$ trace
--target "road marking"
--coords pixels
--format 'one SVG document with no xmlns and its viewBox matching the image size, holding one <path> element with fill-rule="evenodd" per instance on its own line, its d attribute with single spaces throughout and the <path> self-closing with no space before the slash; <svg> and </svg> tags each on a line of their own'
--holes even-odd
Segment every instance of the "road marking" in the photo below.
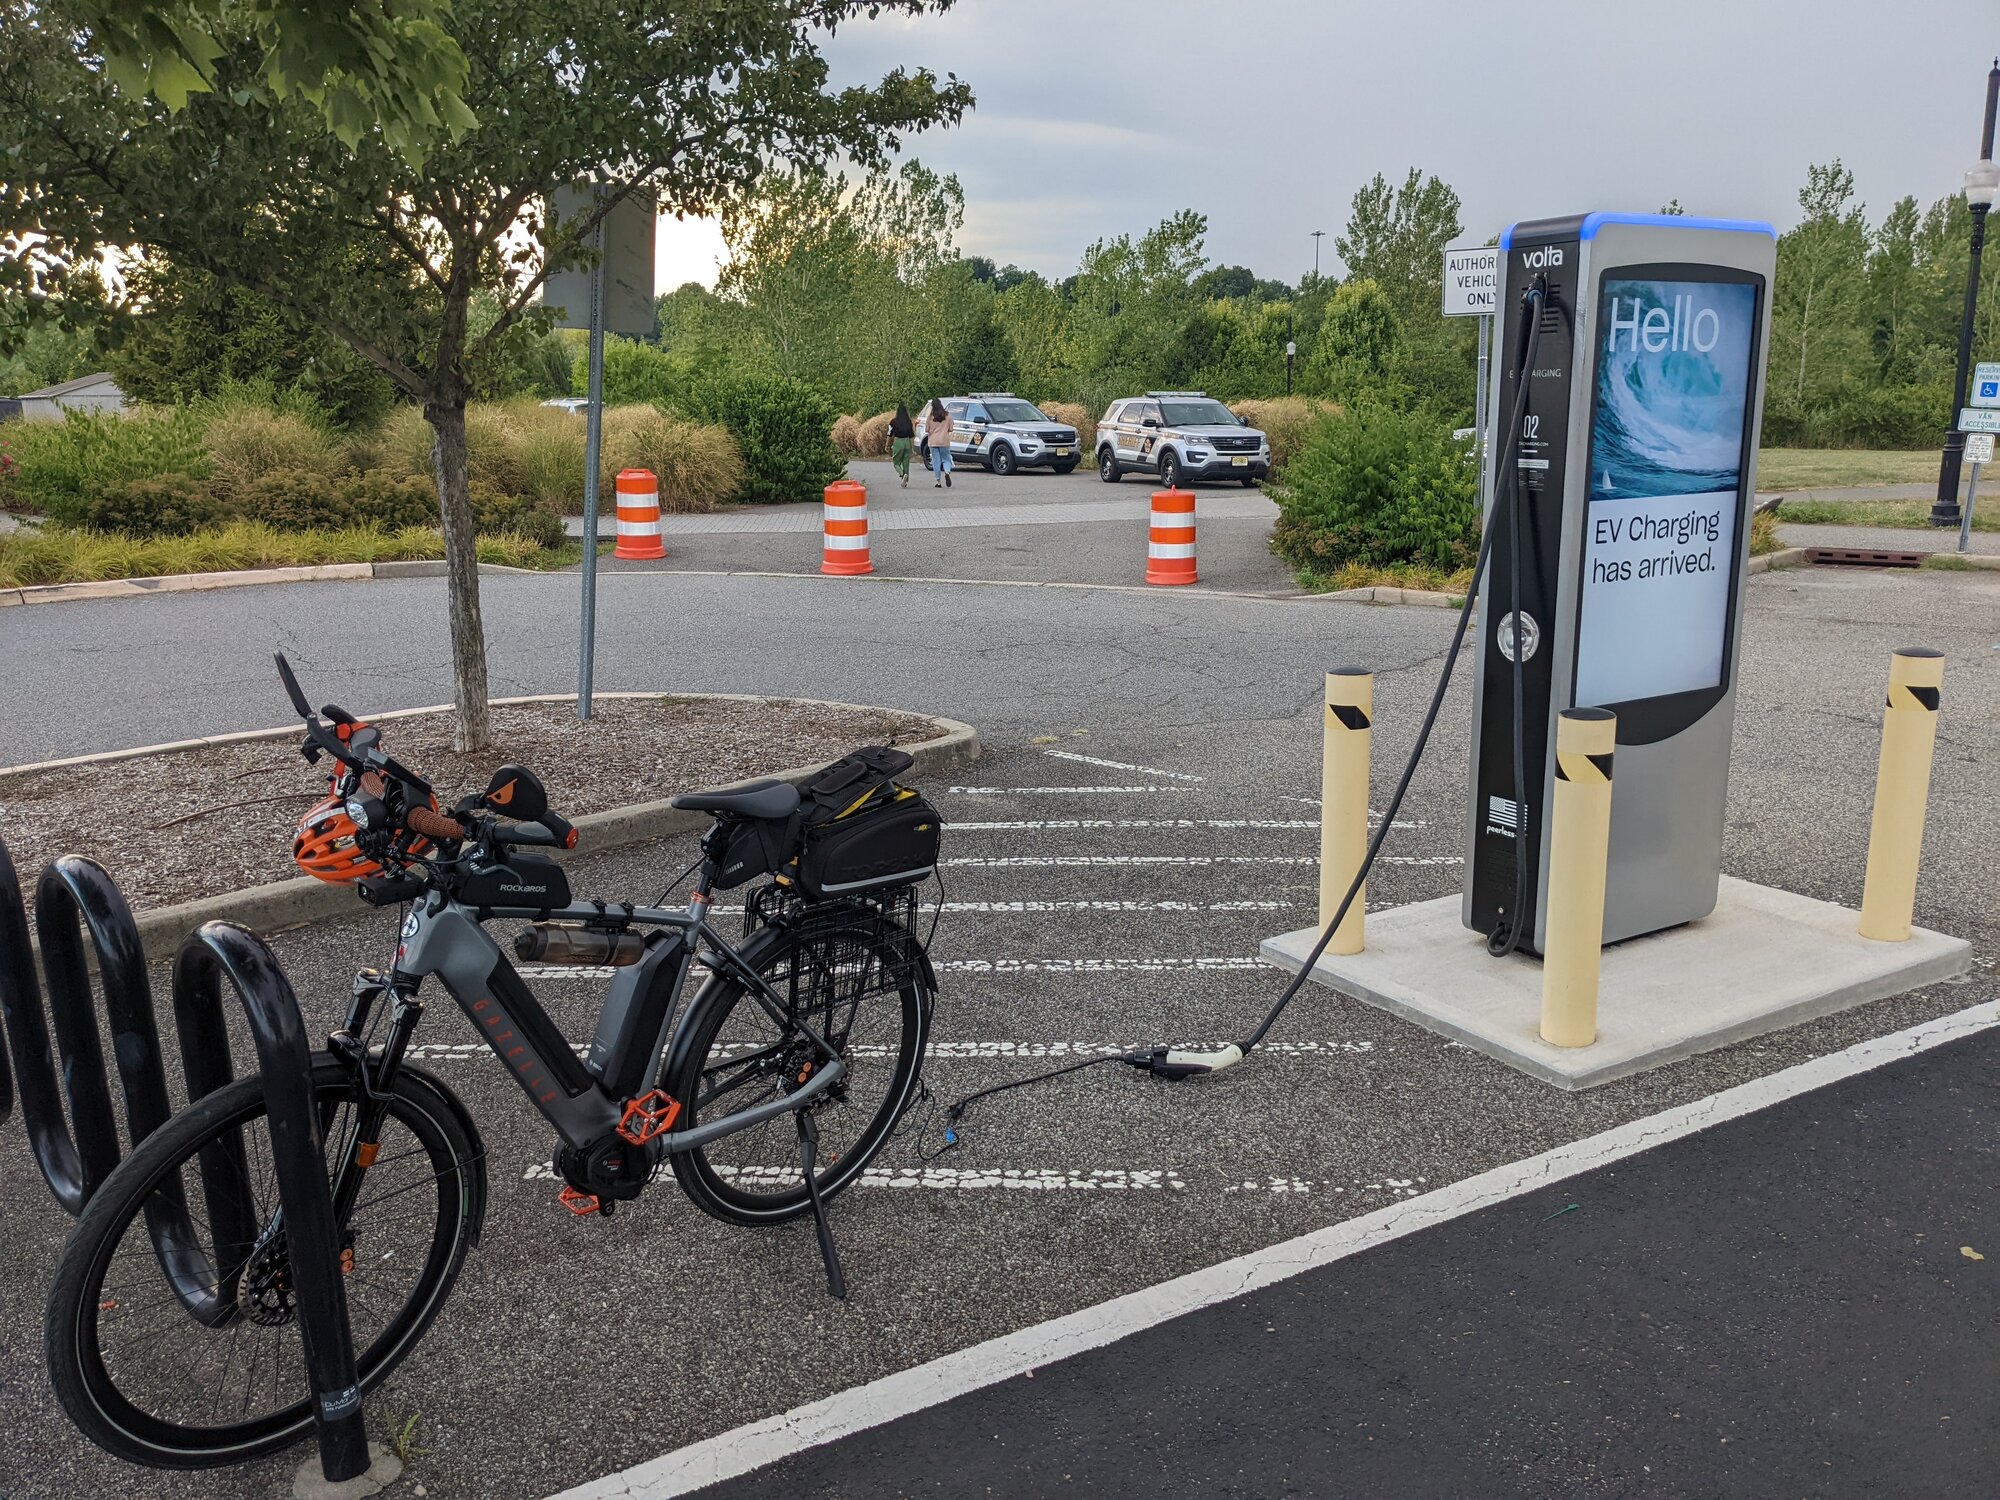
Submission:
<svg viewBox="0 0 2000 1500">
<path fill-rule="evenodd" d="M 883 1189 L 1118 1192 L 1137 1191 L 1186 1191 L 1186 1184 L 1179 1174 L 1169 1169 L 997 1168 L 893 1168 L 872 1166 L 864 1169 L 852 1186 Z M 780 1187 L 801 1181 L 797 1166 L 730 1166 L 711 1162 L 711 1170 L 726 1180 L 761 1187 Z M 555 1181 L 557 1175 L 550 1164 L 538 1162 L 527 1165 L 521 1181 Z M 652 1181 L 671 1174 L 671 1166 L 663 1161 L 653 1169 Z"/>
<path fill-rule="evenodd" d="M 988 821 L 952 821 L 947 825 L 952 832 L 1047 830 L 1069 831 L 1091 829 L 1192 829 L 1319 830 L 1320 820 L 1290 819 L 1058 819 L 1054 820 Z M 1426 822 L 1398 820 L 1392 826 L 1399 829 L 1415 829 L 1428 826 Z"/>
<path fill-rule="evenodd" d="M 956 786 L 948 788 L 949 794 L 968 796 L 1115 794 L 1176 792 L 1185 793 L 1194 791 L 1193 787 L 1149 785 L 1069 785 L 1028 787 Z"/>
<path fill-rule="evenodd" d="M 1098 957 L 1031 959 L 949 960 L 934 964 L 940 972 L 974 974 L 1072 973 L 1077 974 L 1164 972 L 1254 971 L 1278 972 L 1275 967 L 1254 956 L 1205 956 L 1197 957 Z"/>
<path fill-rule="evenodd" d="M 1108 760 L 1076 752 L 1052 749 L 1045 749 L 1042 753 L 1052 757 L 1110 769 L 1129 771 L 1171 779 L 1198 782 L 1205 780 L 1203 776 Z"/>
<path fill-rule="evenodd" d="M 1318 865 L 1318 856 L 1191 856 L 1169 855 L 1092 855 L 1073 856 L 952 857 L 939 862 L 945 866 L 1001 868 L 1135 866 L 1294 865 Z M 1380 855 L 1375 862 L 1379 865 L 1432 866 L 1457 866 L 1463 863 L 1461 856 L 1402 856 Z"/>
<path fill-rule="evenodd" d="M 1283 900 L 1238 900 L 1204 903 L 1168 900 L 1077 900 L 969 901 L 948 901 L 941 904 L 945 913 L 994 914 L 1053 913 L 1066 911 L 1116 913 L 1154 912 L 1234 912 L 1288 910 L 1300 903 Z M 741 915 L 745 908 L 740 905 L 719 905 L 711 909 L 714 916 Z M 1370 903 L 1370 910 L 1384 909 L 1393 902 Z M 938 906 L 935 902 L 923 905 L 926 913 Z"/>
<path fill-rule="evenodd" d="M 1135 1049 L 1135 1042 L 989 1039 L 985 1040 L 931 1041 L 926 1055 L 929 1061 L 973 1061 L 987 1059 L 1036 1059 L 1118 1055 Z M 1302 1041 L 1266 1041 L 1257 1048 L 1259 1055 L 1306 1057 L 1352 1056 L 1375 1053 L 1378 1043 L 1368 1039 L 1327 1039 Z M 485 1042 L 416 1044 L 406 1054 L 413 1061 L 444 1062 L 493 1060 L 496 1056 Z M 886 1058 L 899 1054 L 900 1046 L 887 1043 L 854 1043 L 847 1054 L 860 1059 Z M 1176 1044 L 1190 1050 L 1216 1050 L 1226 1044 L 1222 1038 L 1185 1040 Z M 572 1049 L 580 1058 L 588 1053 L 587 1043 L 570 1043 Z M 726 1055 L 731 1049 L 724 1046 L 716 1055 Z"/>
<path fill-rule="evenodd" d="M 1434 1226 L 1647 1151 L 1655 1147 L 2000 1024 L 2000 1001 L 1990 1001 L 1885 1037 L 1870 1040 L 1695 1101 L 1418 1195 L 1296 1238 L 941 1357 L 701 1441 L 565 1492 L 555 1500 L 665 1500 L 953 1399 Z"/>
</svg>

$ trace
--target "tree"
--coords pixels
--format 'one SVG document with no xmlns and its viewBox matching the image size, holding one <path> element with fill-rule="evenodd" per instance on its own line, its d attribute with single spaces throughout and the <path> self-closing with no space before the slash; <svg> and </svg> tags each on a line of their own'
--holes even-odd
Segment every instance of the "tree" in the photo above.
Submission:
<svg viewBox="0 0 2000 1500">
<path fill-rule="evenodd" d="M 1860 317 L 1863 274 L 1868 255 L 1868 232 L 1861 205 L 1849 206 L 1854 194 L 1853 176 L 1837 158 L 1830 163 L 1808 167 L 1808 183 L 1797 195 L 1805 214 L 1800 224 L 1779 238 L 1772 310 L 1770 369 L 1774 377 L 1780 377 L 1793 400 L 1803 405 L 1810 392 L 1830 383 L 1860 355 L 1867 344 Z"/>
<path fill-rule="evenodd" d="M 212 93 L 217 85 L 217 64 L 246 26 L 263 58 L 248 88 L 280 102 L 294 95 L 319 109 L 326 124 L 351 149 L 371 130 L 418 168 L 432 143 L 458 137 L 475 122 L 462 97 L 467 81 L 467 60 L 447 28 L 450 0 L 381 0 L 371 5 L 323 6 L 300 0 L 179 0 L 175 3 L 136 3 L 132 0 L 73 0 L 72 11 L 101 51 L 106 72 L 118 87 L 139 96 L 151 94 L 170 109 L 183 108 L 190 93 Z"/>
<path fill-rule="evenodd" d="M 339 426 L 361 425 L 382 415 L 393 398 L 393 388 L 381 374 L 325 330 L 288 318 L 267 299 L 240 286 L 224 283 L 201 271 L 179 267 L 159 254 L 129 258 L 120 271 L 133 313 L 104 362 L 129 398 L 163 405 L 213 396 L 230 385 L 266 383 L 276 392 L 305 394 Z"/>
<path fill-rule="evenodd" d="M 1074 364 L 1088 387 L 1089 404 L 1098 408 L 1111 398 L 1159 380 L 1170 344 L 1202 299 L 1194 284 L 1205 268 L 1206 217 L 1185 209 L 1147 231 L 1136 243 L 1128 235 L 1095 242 L 1085 250 L 1079 270 L 1069 285 L 1074 306 L 1070 322 Z"/>
<path fill-rule="evenodd" d="M 949 393 L 1012 390 L 1020 381 L 1010 344 L 989 302 L 981 305 L 940 372 L 939 383 Z"/>
<path fill-rule="evenodd" d="M 1873 233 L 1866 269 L 1869 334 L 1875 357 L 1875 373 L 1884 381 L 1905 381 L 1914 378 L 1922 347 L 1920 315 L 1922 283 L 1919 271 L 1917 235 L 1921 220 L 1915 197 L 1906 196 L 1898 201 Z"/>
<path fill-rule="evenodd" d="M 1334 244 L 1351 277 L 1373 280 L 1386 295 L 1403 326 L 1414 329 L 1425 315 L 1441 316 L 1443 251 L 1462 234 L 1459 198 L 1442 180 L 1411 167 L 1402 185 L 1393 189 L 1379 172 L 1354 195 L 1347 227 Z"/>
<path fill-rule="evenodd" d="M 1348 280 L 1331 298 L 1306 370 L 1306 389 L 1350 402 L 1374 396 L 1396 405 L 1400 393 L 1392 389 L 1392 370 L 1398 358 L 1399 324 L 1388 296 L 1373 279 Z"/>
<path fill-rule="evenodd" d="M 667 0 L 583 7 L 566 0 L 456 0 L 448 29 L 468 60 L 464 97 L 478 117 L 457 140 L 435 142 L 419 169 L 383 127 L 352 132 L 299 90 L 273 87 L 258 5 L 216 8 L 210 94 L 193 93 L 178 110 L 118 88 L 88 16 L 48 0 L 0 0 L 0 133 L 11 151 L 0 193 L 0 227 L 15 253 L 0 263 L 0 296 L 58 302 L 105 249 L 150 251 L 256 294 L 339 337 L 421 407 L 434 432 L 461 747 L 481 747 L 489 739 L 484 640 L 467 473 L 465 409 L 480 361 L 515 336 L 550 271 L 586 258 L 585 241 L 605 213 L 631 195 L 655 196 L 662 212 L 709 214 L 749 193 L 774 163 L 812 169 L 839 155 L 872 169 L 911 131 L 961 117 L 971 94 L 958 80 L 896 69 L 874 85 L 830 89 L 818 39 L 851 16 L 887 10 L 918 16 L 943 10 L 950 0 L 720 0 L 697 8 Z M 547 205 L 555 189 L 593 174 L 604 184 L 592 207 L 563 220 Z M 494 318 L 474 328 L 475 293 L 494 297 Z"/>
</svg>

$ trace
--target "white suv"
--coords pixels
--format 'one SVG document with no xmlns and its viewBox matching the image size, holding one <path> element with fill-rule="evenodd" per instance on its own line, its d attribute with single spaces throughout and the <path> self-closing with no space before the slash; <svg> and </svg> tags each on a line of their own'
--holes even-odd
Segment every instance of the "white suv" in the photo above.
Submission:
<svg viewBox="0 0 2000 1500">
<path fill-rule="evenodd" d="M 1247 488 L 1270 474 L 1270 451 L 1266 435 L 1244 423 L 1221 403 L 1201 392 L 1157 391 L 1113 402 L 1096 427 L 1095 454 L 1101 480 L 1115 484 L 1126 471 L 1155 472 L 1166 487 L 1203 479 L 1238 479 Z"/>
<path fill-rule="evenodd" d="M 955 461 L 979 462 L 995 475 L 1008 476 L 1025 467 L 1047 466 L 1060 475 L 1073 471 L 1081 461 L 1080 437 L 1073 427 L 1053 421 L 1034 404 L 1005 392 L 985 392 L 942 399 L 953 420 L 952 452 Z"/>
</svg>

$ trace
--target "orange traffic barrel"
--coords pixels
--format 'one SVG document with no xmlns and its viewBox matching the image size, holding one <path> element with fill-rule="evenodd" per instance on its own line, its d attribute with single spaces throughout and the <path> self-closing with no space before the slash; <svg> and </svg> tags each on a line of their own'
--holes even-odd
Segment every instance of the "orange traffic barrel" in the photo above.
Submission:
<svg viewBox="0 0 2000 1500">
<path fill-rule="evenodd" d="M 865 575 L 873 572 L 869 546 L 866 486 L 858 481 L 843 478 L 825 487 L 823 498 L 823 574 L 841 576 Z"/>
<path fill-rule="evenodd" d="M 651 471 L 636 468 L 621 470 L 616 477 L 616 541 L 614 557 L 627 560 L 656 560 L 666 557 L 657 479 Z"/>
<path fill-rule="evenodd" d="M 1146 577 L 1148 585 L 1185 585 L 1197 582 L 1196 551 L 1195 496 L 1190 492 L 1172 489 L 1152 494 Z"/>
</svg>

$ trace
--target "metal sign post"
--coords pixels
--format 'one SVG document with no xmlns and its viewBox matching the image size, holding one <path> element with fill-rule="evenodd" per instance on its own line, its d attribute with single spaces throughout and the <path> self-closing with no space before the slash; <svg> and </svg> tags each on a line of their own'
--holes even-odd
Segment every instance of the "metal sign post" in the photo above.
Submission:
<svg viewBox="0 0 2000 1500">
<path fill-rule="evenodd" d="M 604 324 L 604 227 L 601 220 L 591 235 L 591 249 L 598 254 L 590 274 L 583 537 L 580 644 L 577 716 L 586 721 L 591 717 L 594 670 L 594 645 L 599 513 L 599 481 L 601 458 Z"/>
<path fill-rule="evenodd" d="M 589 720 L 592 708 L 603 387 L 603 347 L 606 330 L 645 338 L 652 333 L 655 319 L 653 294 L 656 203 L 648 192 L 628 192 L 602 216 L 585 244 L 592 264 L 553 272 L 545 283 L 542 302 L 557 311 L 557 326 L 588 329 L 587 429 L 579 675 L 577 717 Z M 605 195 L 620 191 L 618 184 L 582 181 L 553 192 L 549 205 L 563 223 L 598 209 Z"/>
<path fill-rule="evenodd" d="M 1482 505 L 1486 494 L 1488 443 L 1488 387 L 1494 318 L 1499 296 L 1499 248 L 1482 246 L 1444 251 L 1442 312 L 1445 317 L 1474 316 L 1478 318 L 1477 371 L 1474 425 L 1478 447 L 1478 482 Z"/>
<path fill-rule="evenodd" d="M 1995 440 L 1992 433 L 1971 433 L 1966 436 L 1964 458 L 1970 468 L 1970 477 L 1961 511 L 1960 525 L 1956 551 L 1962 554 L 1968 552 L 1976 497 L 1982 466 L 1993 459 Z M 1982 366 L 1982 372 L 1988 367 Z"/>
</svg>

